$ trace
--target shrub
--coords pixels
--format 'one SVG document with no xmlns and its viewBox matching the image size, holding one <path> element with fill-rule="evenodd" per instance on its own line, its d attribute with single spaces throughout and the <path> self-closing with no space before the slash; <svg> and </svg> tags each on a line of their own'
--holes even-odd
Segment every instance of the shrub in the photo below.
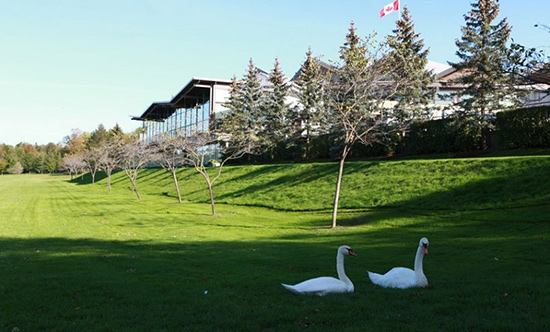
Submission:
<svg viewBox="0 0 550 332">
<path fill-rule="evenodd" d="M 541 107 L 527 108 L 503 112 L 497 114 L 497 128 L 499 132 L 499 140 L 503 148 L 511 149 L 526 148 L 541 148 L 550 147 L 550 106 L 543 106 Z"/>
<path fill-rule="evenodd" d="M 20 162 L 16 162 L 16 163 L 7 169 L 7 173 L 10 174 L 22 174 L 23 172 L 23 167 Z"/>
</svg>

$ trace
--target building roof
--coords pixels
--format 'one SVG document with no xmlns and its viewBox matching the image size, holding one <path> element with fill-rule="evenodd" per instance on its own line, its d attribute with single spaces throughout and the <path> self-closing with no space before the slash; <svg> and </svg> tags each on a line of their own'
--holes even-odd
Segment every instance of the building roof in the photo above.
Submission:
<svg viewBox="0 0 550 332">
<path fill-rule="evenodd" d="M 168 102 L 153 102 L 141 116 L 132 117 L 132 120 L 143 121 L 163 121 L 174 113 L 177 108 L 192 108 L 199 104 L 204 103 L 204 101 L 210 99 L 210 89 L 216 85 L 222 85 L 229 86 L 232 82 L 228 80 L 212 79 L 202 78 L 192 78 L 172 100 Z"/>
<path fill-rule="evenodd" d="M 170 102 L 174 107 L 179 108 L 190 108 L 195 107 L 199 100 L 201 101 L 210 96 L 210 89 L 215 85 L 224 85 L 229 86 L 233 82 L 230 80 L 211 79 L 203 78 L 192 78 L 182 89 Z"/>
<path fill-rule="evenodd" d="M 174 113 L 175 109 L 169 102 L 153 102 L 141 116 L 136 116 L 132 117 L 132 120 L 143 121 L 162 121 Z"/>
<path fill-rule="evenodd" d="M 428 61 L 425 68 L 427 71 L 431 71 L 434 73 L 432 74 L 438 75 L 448 70 L 453 67 L 446 64 L 441 63 L 429 60 Z"/>
</svg>

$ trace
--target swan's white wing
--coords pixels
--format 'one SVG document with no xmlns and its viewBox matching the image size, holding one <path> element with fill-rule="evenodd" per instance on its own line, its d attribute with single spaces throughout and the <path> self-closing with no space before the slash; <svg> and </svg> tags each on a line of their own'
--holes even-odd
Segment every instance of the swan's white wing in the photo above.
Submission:
<svg viewBox="0 0 550 332">
<path fill-rule="evenodd" d="M 332 277 L 317 277 L 319 278 L 310 279 L 302 282 L 293 286 L 289 285 L 282 284 L 285 288 L 294 293 L 299 294 L 320 295 L 320 296 L 333 293 L 339 293 L 352 292 L 354 287 L 350 287 L 340 280 Z"/>
<path fill-rule="evenodd" d="M 382 275 L 370 272 L 368 272 L 370 280 L 375 284 L 383 287 L 390 288 L 408 288 L 416 286 L 416 275 L 414 270 L 408 268 L 400 267 L 396 267 L 387 272 L 386 274 Z"/>
</svg>

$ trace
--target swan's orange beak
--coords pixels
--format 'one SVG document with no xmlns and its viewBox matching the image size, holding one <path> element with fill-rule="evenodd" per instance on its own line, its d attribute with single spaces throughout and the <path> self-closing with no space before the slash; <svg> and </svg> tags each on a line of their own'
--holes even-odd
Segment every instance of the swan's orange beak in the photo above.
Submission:
<svg viewBox="0 0 550 332">
<path fill-rule="evenodd" d="M 351 250 L 348 250 L 349 255 L 352 256 L 358 256 L 354 251 L 350 249 Z"/>
<path fill-rule="evenodd" d="M 428 248 L 425 244 L 423 247 L 423 251 L 425 255 L 426 254 L 427 256 L 428 252 Z"/>
</svg>

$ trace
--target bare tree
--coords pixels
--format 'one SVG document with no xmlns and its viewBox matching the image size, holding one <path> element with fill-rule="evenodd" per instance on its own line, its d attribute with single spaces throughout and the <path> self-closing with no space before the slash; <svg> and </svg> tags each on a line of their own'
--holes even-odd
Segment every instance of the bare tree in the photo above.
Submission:
<svg viewBox="0 0 550 332">
<path fill-rule="evenodd" d="M 99 148 L 93 148 L 89 149 L 82 154 L 82 159 L 85 164 L 90 172 L 91 177 L 92 181 L 92 185 L 95 185 L 95 178 L 97 171 L 101 168 L 100 159 L 101 156 Z"/>
<path fill-rule="evenodd" d="M 75 176 L 79 174 L 84 169 L 86 165 L 83 160 L 83 158 L 81 154 L 69 154 L 71 155 L 66 155 L 63 159 L 63 164 L 64 168 L 68 171 L 71 178 L 71 180 L 73 180 Z"/>
<path fill-rule="evenodd" d="M 344 45 L 340 51 L 341 64 L 334 67 L 331 73 L 327 76 L 328 102 L 332 131 L 335 136 L 339 147 L 339 164 L 332 216 L 332 227 L 336 227 L 337 213 L 345 161 L 355 143 L 370 145 L 377 143 L 384 143 L 389 135 L 398 131 L 407 119 L 402 116 L 396 116 L 394 107 L 400 89 L 407 81 L 400 75 L 395 75 L 403 64 L 399 64 L 389 56 L 389 51 L 386 45 L 377 43 L 372 35 L 364 39 L 358 36 L 352 23 Z"/>
<path fill-rule="evenodd" d="M 137 187 L 137 179 L 139 171 L 142 168 L 151 161 L 151 157 L 152 151 L 149 146 L 137 139 L 130 139 L 122 145 L 120 150 L 121 166 L 132 185 L 133 190 L 136 195 L 138 200 L 142 199 Z"/>
<path fill-rule="evenodd" d="M 154 154 L 153 159 L 159 162 L 162 167 L 171 173 L 177 194 L 178 202 L 182 203 L 181 193 L 177 176 L 177 171 L 187 160 L 185 152 L 187 147 L 186 138 L 183 136 L 175 136 L 165 135 L 155 142 Z"/>
<path fill-rule="evenodd" d="M 100 146 L 98 150 L 99 158 L 99 163 L 100 167 L 105 173 L 107 177 L 107 187 L 109 192 L 111 192 L 111 177 L 112 173 L 116 168 L 120 167 L 120 154 L 121 148 L 119 143 L 111 141 L 112 142 L 107 142 Z"/>
<path fill-rule="evenodd" d="M 215 206 L 213 186 L 216 181 L 220 178 L 224 165 L 230 160 L 241 158 L 243 155 L 255 153 L 260 145 L 259 140 L 253 135 L 245 137 L 239 137 L 239 139 L 233 139 L 231 135 L 215 133 L 198 133 L 184 139 L 185 148 L 184 148 L 186 160 L 193 165 L 196 171 L 202 175 L 207 184 L 211 203 L 212 215 L 216 214 Z M 215 151 L 216 147 L 220 149 L 221 155 L 218 166 L 213 169 L 208 166 L 208 162 L 215 156 Z"/>
</svg>

